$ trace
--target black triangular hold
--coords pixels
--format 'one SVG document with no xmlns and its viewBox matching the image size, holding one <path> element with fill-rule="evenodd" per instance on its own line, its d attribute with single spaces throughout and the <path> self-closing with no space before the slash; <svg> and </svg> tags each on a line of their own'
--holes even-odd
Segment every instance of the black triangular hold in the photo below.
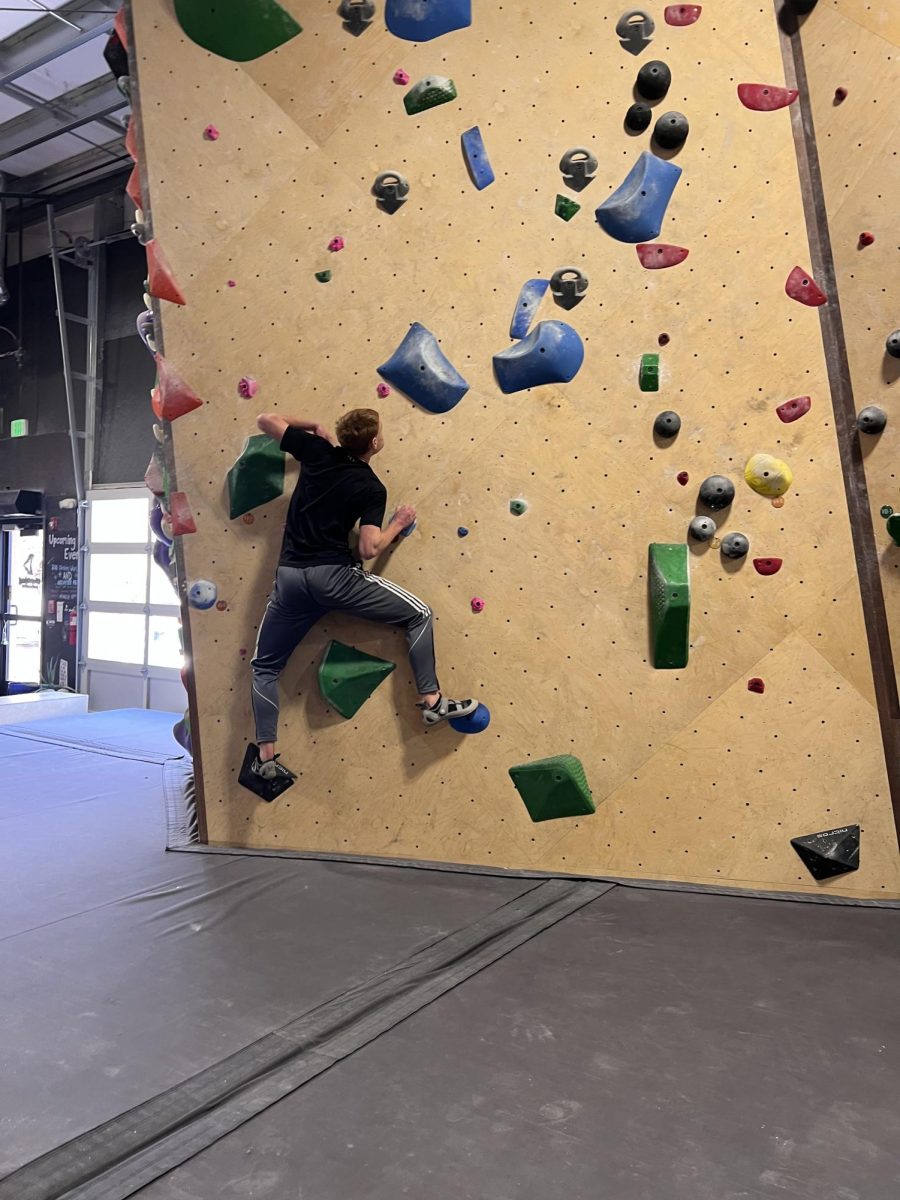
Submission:
<svg viewBox="0 0 900 1200">
<path fill-rule="evenodd" d="M 791 839 L 791 844 L 815 879 L 821 880 L 859 869 L 860 829 L 858 824 L 806 835 Z"/>
<path fill-rule="evenodd" d="M 251 742 L 247 747 L 239 776 L 239 783 L 265 801 L 270 802 L 275 800 L 295 782 L 296 776 L 279 762 L 278 766 L 278 776 L 273 780 L 263 779 L 252 771 L 251 765 L 258 754 L 258 745 Z"/>
</svg>

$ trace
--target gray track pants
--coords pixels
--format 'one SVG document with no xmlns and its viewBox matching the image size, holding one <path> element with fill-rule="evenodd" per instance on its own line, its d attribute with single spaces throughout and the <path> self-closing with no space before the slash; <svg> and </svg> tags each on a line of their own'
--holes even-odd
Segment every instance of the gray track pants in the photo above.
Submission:
<svg viewBox="0 0 900 1200">
<path fill-rule="evenodd" d="M 278 566 L 275 584 L 260 627 L 252 667 L 252 702 L 258 743 L 276 741 L 279 704 L 277 681 L 297 645 L 319 618 L 330 612 L 342 612 L 365 619 L 400 626 L 405 630 L 409 646 L 409 657 L 419 695 L 440 691 L 436 676 L 433 636 L 433 614 L 428 605 L 396 584 L 364 570 L 361 566 L 322 565 L 305 568 Z"/>
</svg>

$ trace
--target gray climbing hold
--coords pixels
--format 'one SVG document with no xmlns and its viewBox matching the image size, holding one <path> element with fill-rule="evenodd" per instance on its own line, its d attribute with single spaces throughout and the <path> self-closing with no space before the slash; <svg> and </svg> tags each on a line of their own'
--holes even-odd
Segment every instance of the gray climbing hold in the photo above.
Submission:
<svg viewBox="0 0 900 1200">
<path fill-rule="evenodd" d="M 655 30 L 655 25 L 648 13 L 638 9 L 625 11 L 619 19 L 616 26 L 616 33 L 620 40 L 620 45 L 628 52 L 634 55 L 639 55 L 649 43 Z"/>
<path fill-rule="evenodd" d="M 596 209 L 596 219 L 605 232 L 620 241 L 631 243 L 652 241 L 658 237 L 669 201 L 682 172 L 677 164 L 664 160 L 644 150 L 622 184 Z"/>
<path fill-rule="evenodd" d="M 695 516 L 691 521 L 689 525 L 689 534 L 695 541 L 704 542 L 710 541 L 714 536 L 717 528 L 715 522 L 710 518 L 706 516 Z"/>
<path fill-rule="evenodd" d="M 598 159 L 589 149 L 578 147 L 567 150 L 562 157 L 559 164 L 561 172 L 567 185 L 574 190 L 580 191 L 594 179 L 598 166 Z"/>
<path fill-rule="evenodd" d="M 562 307 L 567 310 L 574 308 L 582 299 L 588 287 L 588 278 L 579 268 L 570 266 L 557 269 L 550 278 L 550 290 L 556 302 Z"/>
<path fill-rule="evenodd" d="M 726 535 L 723 539 L 721 545 L 721 553 L 723 557 L 734 560 L 742 558 L 746 556 L 750 547 L 749 539 L 743 534 L 738 532 L 734 532 Z"/>
<path fill-rule="evenodd" d="M 384 379 L 428 411 L 442 413 L 451 410 L 468 391 L 469 385 L 442 352 L 434 335 L 420 323 L 414 322 L 391 358 L 376 369 Z"/>
<path fill-rule="evenodd" d="M 674 111 L 664 113 L 657 121 L 654 130 L 654 138 L 660 148 L 667 149 L 676 149 L 684 143 L 689 133 L 689 124 L 687 118 L 681 113 Z"/>
<path fill-rule="evenodd" d="M 653 100 L 662 99 L 667 93 L 671 84 L 671 72 L 667 64 L 659 60 L 652 60 L 642 66 L 637 75 L 635 86 L 638 92 L 644 99 Z"/>
<path fill-rule="evenodd" d="M 377 175 L 373 184 L 372 191 L 377 198 L 378 204 L 385 212 L 392 214 L 404 203 L 409 191 L 409 184 L 407 179 L 398 172 L 386 171 Z"/>
<path fill-rule="evenodd" d="M 357 37 L 368 28 L 375 16 L 375 6 L 372 0 L 342 0 L 337 10 L 346 30 Z"/>
<path fill-rule="evenodd" d="M 900 329 L 896 329 L 888 335 L 885 344 L 886 353 L 895 358 L 900 358 Z"/>
<path fill-rule="evenodd" d="M 505 350 L 493 356 L 494 369 L 502 392 L 508 394 L 543 384 L 569 382 L 577 373 L 583 362 L 584 346 L 576 330 L 562 321 L 540 321 L 527 337 Z"/>
<path fill-rule="evenodd" d="M 887 421 L 887 414 L 880 408 L 876 406 L 867 406 L 859 412 L 857 419 L 857 427 L 861 433 L 872 435 L 879 434 L 885 429 Z"/>
<path fill-rule="evenodd" d="M 733 483 L 726 477 L 719 475 L 713 475 L 704 480 L 700 486 L 698 495 L 701 503 L 712 511 L 719 511 L 729 506 L 734 499 L 735 491 Z"/>
<path fill-rule="evenodd" d="M 630 132 L 639 133 L 647 129 L 652 119 L 652 111 L 646 103 L 636 102 L 630 106 L 626 113 L 624 121 L 625 126 Z"/>
<path fill-rule="evenodd" d="M 680 430 L 681 426 L 681 419 L 677 413 L 670 410 L 659 413 L 655 419 L 653 428 L 656 435 L 663 438 L 674 438 Z"/>
<path fill-rule="evenodd" d="M 545 279 L 534 278 L 526 281 L 520 291 L 510 327 L 509 336 L 515 339 L 523 338 L 528 332 L 532 320 L 541 300 L 548 289 L 550 281 Z"/>
</svg>

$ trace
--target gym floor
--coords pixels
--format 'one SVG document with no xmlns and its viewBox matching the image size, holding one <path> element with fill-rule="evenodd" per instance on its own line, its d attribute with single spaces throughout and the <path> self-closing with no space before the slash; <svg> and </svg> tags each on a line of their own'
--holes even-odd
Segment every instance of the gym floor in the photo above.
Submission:
<svg viewBox="0 0 900 1200">
<path fill-rule="evenodd" d="M 151 1200 L 323 1200 L 421 1198 L 647 1200 L 888 1200 L 900 1184 L 897 909 L 647 889 L 571 880 L 541 880 L 196 850 L 166 853 L 167 811 L 188 770 L 166 714 L 123 711 L 0 730 L 0 980 L 4 1034 L 0 1048 L 0 1196 L 4 1200 L 104 1200 L 136 1194 Z"/>
</svg>

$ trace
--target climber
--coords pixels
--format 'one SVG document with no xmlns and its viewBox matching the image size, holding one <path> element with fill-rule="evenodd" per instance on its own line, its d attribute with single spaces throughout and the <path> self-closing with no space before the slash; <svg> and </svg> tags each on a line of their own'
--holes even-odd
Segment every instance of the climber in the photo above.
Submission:
<svg viewBox="0 0 900 1200">
<path fill-rule="evenodd" d="M 419 693 L 417 703 L 427 727 L 475 712 L 477 700 L 456 701 L 443 696 L 435 672 L 432 610 L 422 600 L 377 574 L 367 572 L 351 553 L 348 536 L 359 520 L 358 556 L 364 561 L 376 558 L 416 519 L 415 508 L 402 504 L 383 530 L 387 491 L 370 466 L 370 459 L 383 448 L 384 440 L 379 414 L 368 408 L 349 411 L 337 422 L 337 438 L 317 422 L 264 414 L 258 417 L 257 426 L 302 464 L 300 474 L 289 506 L 274 587 L 260 627 L 252 667 L 252 702 L 259 748 L 250 768 L 260 779 L 289 785 L 294 777 L 274 754 L 279 710 L 277 680 L 294 649 L 319 618 L 333 611 L 402 627 L 406 632 L 411 666 Z"/>
</svg>

